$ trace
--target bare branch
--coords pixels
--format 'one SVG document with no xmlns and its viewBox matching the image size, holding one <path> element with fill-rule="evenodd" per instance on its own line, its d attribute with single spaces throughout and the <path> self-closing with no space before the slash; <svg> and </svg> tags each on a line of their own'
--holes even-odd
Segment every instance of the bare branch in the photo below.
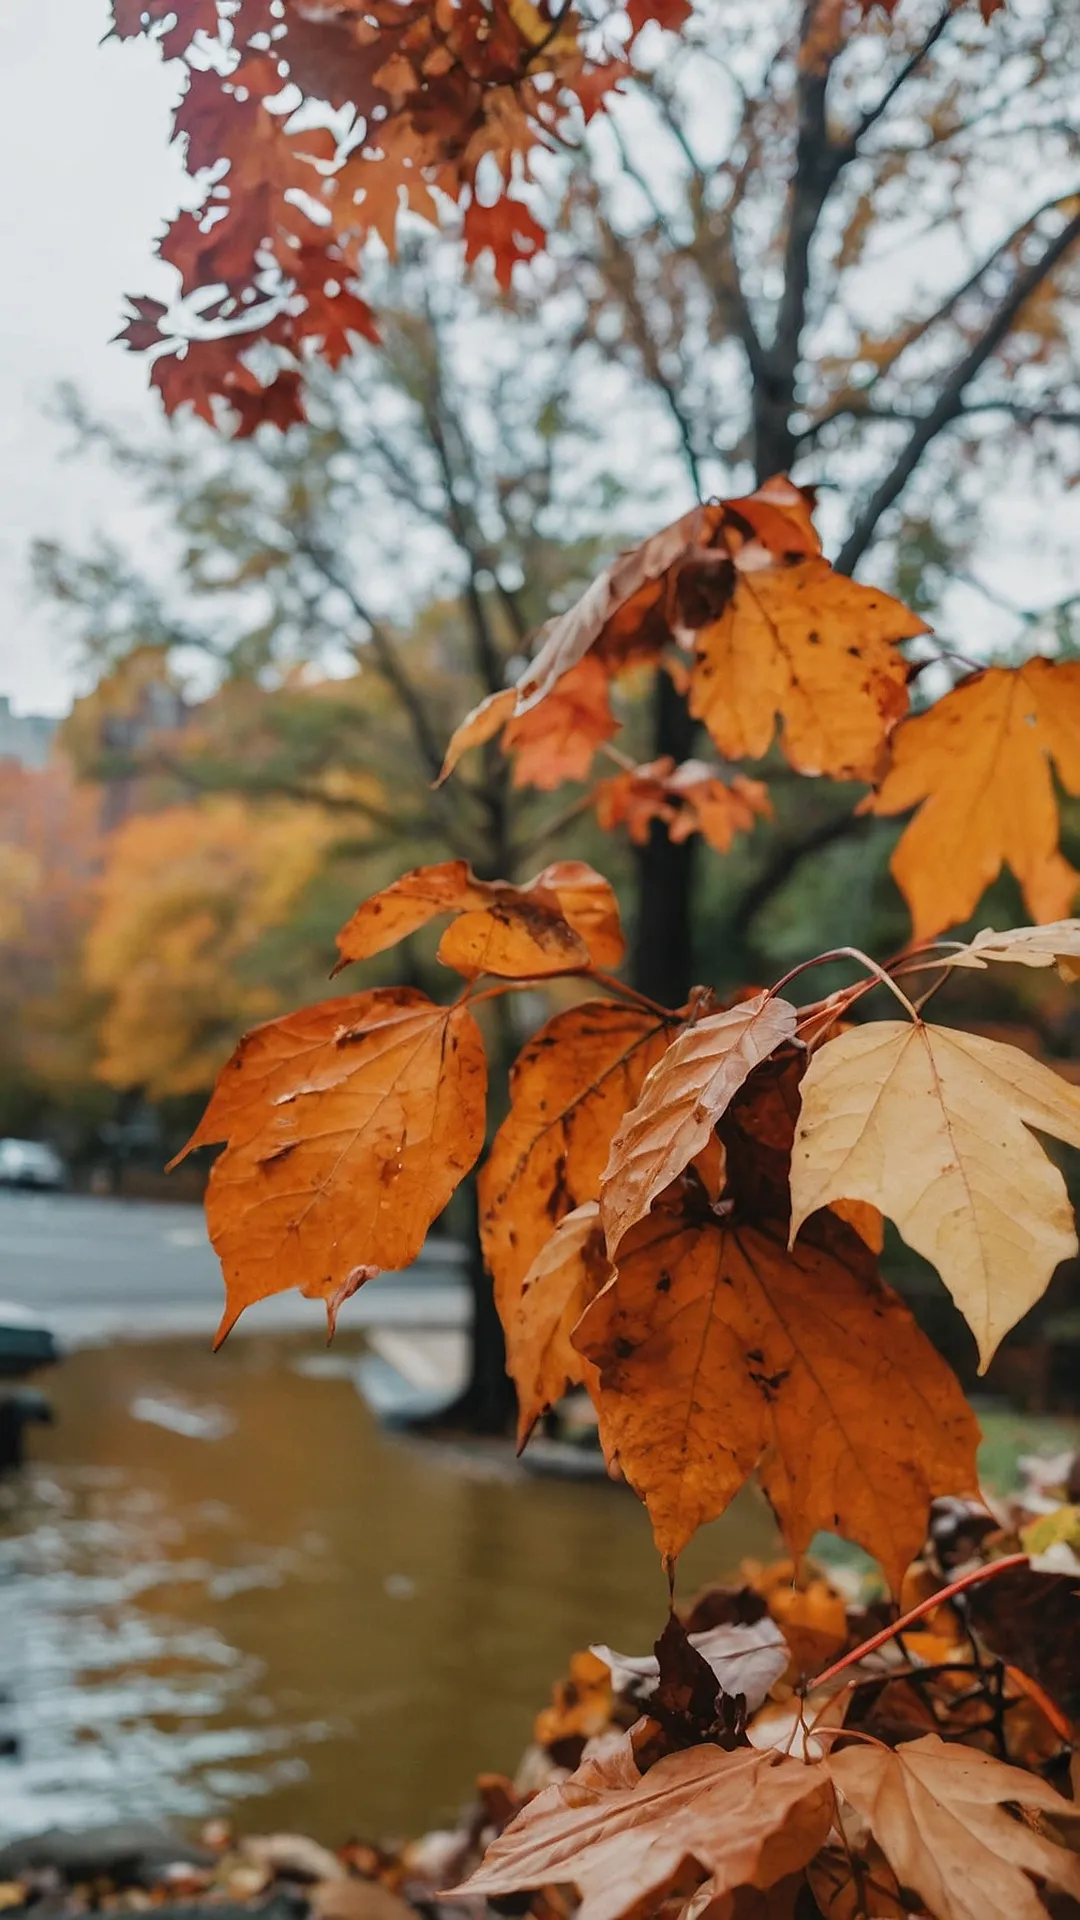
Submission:
<svg viewBox="0 0 1080 1920">
<path fill-rule="evenodd" d="M 862 139 L 882 117 L 910 78 L 914 75 L 945 31 L 953 17 L 954 6 L 948 3 L 922 42 L 907 59 L 874 105 L 864 113 L 854 129 L 834 150 L 839 167 L 846 166 L 856 155 Z"/>
<path fill-rule="evenodd" d="M 367 629 L 378 670 L 397 698 L 410 723 L 421 760 L 433 780 L 439 776 L 443 757 L 424 705 L 399 659 L 394 640 L 385 627 L 360 600 L 350 582 L 340 573 L 331 557 L 314 542 L 297 538 L 299 548 L 330 584 L 345 596 L 357 617 Z"/>
<path fill-rule="evenodd" d="M 858 516 L 834 564 L 837 571 L 850 574 L 872 540 L 881 517 L 900 496 L 929 446 L 946 427 L 963 413 L 965 389 L 1009 333 L 1024 305 L 1080 237 L 1080 213 L 1076 213 L 1046 245 L 1039 259 L 1018 274 L 983 331 L 946 380 L 932 408 L 919 420 L 898 460 Z"/>
</svg>

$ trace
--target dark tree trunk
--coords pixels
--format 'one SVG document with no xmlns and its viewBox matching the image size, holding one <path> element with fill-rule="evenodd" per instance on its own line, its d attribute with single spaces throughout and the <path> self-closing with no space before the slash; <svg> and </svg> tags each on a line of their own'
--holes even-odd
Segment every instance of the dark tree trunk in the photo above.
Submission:
<svg viewBox="0 0 1080 1920">
<path fill-rule="evenodd" d="M 697 840 L 672 844 L 664 822 L 653 821 L 649 841 L 637 851 L 638 909 L 631 961 L 632 983 L 642 992 L 665 1005 L 676 1008 L 685 1002 L 693 981 L 692 912 Z M 654 755 L 669 755 L 679 763 L 691 756 L 697 725 L 667 672 L 657 673 L 654 701 Z"/>
<path fill-rule="evenodd" d="M 485 1435 L 500 1435 L 512 1430 L 516 1416 L 516 1393 L 506 1370 L 506 1353 L 502 1327 L 495 1306 L 491 1279 L 485 1269 L 480 1246 L 476 1181 L 473 1175 L 464 1182 L 459 1192 L 465 1218 L 463 1238 L 468 1251 L 467 1277 L 472 1303 L 470 1375 L 463 1391 L 447 1410 L 422 1424 L 436 1428 L 452 1428 Z"/>
</svg>

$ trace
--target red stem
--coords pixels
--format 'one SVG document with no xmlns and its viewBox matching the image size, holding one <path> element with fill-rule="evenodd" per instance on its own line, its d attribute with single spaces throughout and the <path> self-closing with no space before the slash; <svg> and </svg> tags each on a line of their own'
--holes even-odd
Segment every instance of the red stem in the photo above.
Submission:
<svg viewBox="0 0 1080 1920">
<path fill-rule="evenodd" d="M 1030 1563 L 1027 1553 L 1015 1553 L 970 1571 L 917 1605 L 893 1623 L 861 1644 L 811 1681 L 807 1691 L 811 1691 L 826 1683 L 906 1629 L 940 1605 L 962 1591 L 1005 1570 Z"/>
</svg>

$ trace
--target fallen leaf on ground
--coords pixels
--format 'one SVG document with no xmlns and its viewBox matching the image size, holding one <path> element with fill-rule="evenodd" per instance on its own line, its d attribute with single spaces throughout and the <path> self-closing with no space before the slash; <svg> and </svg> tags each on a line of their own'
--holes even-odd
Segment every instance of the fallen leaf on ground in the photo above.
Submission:
<svg viewBox="0 0 1080 1920">
<path fill-rule="evenodd" d="M 819 1528 L 845 1536 L 881 1560 L 894 1591 L 923 1540 L 933 1495 L 974 1489 L 977 1427 L 954 1378 L 897 1297 L 880 1283 L 870 1250 L 829 1214 L 788 1254 L 783 1225 L 694 1219 L 661 1201 L 623 1242 L 616 1276 L 588 1307 L 572 1337 L 601 1375 L 597 1401 L 601 1442 L 650 1509 L 657 1546 L 670 1564 L 699 1526 L 721 1513 L 755 1467 L 793 1553 L 801 1553 Z"/>
<path fill-rule="evenodd" d="M 992 667 L 973 674 L 925 711 L 905 721 L 892 742 L 892 763 L 870 808 L 880 816 L 918 808 L 892 855 L 891 870 L 910 908 L 915 940 L 929 939 L 973 914 L 984 891 L 1007 864 L 1020 883 L 1028 910 L 1037 921 L 1054 921 L 1069 914 L 1080 879 L 1059 850 L 1059 813 L 1052 772 L 1071 795 L 1080 794 L 1080 663 L 1037 658 L 1018 668 Z"/>
<path fill-rule="evenodd" d="M 227 1302 L 218 1342 L 252 1302 L 295 1286 L 310 1297 L 332 1302 L 358 1268 L 402 1268 L 416 1259 L 430 1226 L 481 1152 L 485 1125 L 486 1065 L 481 1034 L 467 1006 L 439 1007 L 415 989 L 379 989 L 303 1008 L 246 1035 L 219 1076 L 207 1111 L 184 1151 L 224 1140 L 228 1143 L 211 1170 L 206 1202 L 209 1233 L 224 1268 Z"/>
<path fill-rule="evenodd" d="M 716 1898 L 740 1886 L 768 1887 L 805 1864 L 825 1840 L 831 1818 L 831 1796 L 821 1772 L 776 1755 L 701 1746 L 663 1757 L 643 1776 L 637 1775 L 628 1741 L 611 1757 L 585 1764 L 568 1780 L 541 1792 L 490 1847 L 480 1867 L 454 1894 L 489 1898 L 550 1884 L 573 1883 L 582 1897 L 578 1920 L 613 1920 L 655 1910 L 672 1893 L 686 1894 L 710 1876 Z"/>
<path fill-rule="evenodd" d="M 600 1215 L 612 1257 L 630 1228 L 647 1214 L 651 1205 L 704 1147 L 736 1091 L 760 1062 L 796 1034 L 797 1013 L 790 1004 L 763 991 L 733 1007 L 694 1022 L 680 1033 L 644 1081 L 637 1103 L 623 1119 L 613 1139 L 600 1190 Z"/>
<path fill-rule="evenodd" d="M 523 1048 L 510 1073 L 511 1106 L 479 1177 L 482 1243 L 486 1262 L 494 1280 L 496 1301 L 504 1327 L 510 1327 L 524 1278 L 560 1220 L 582 1203 L 598 1199 L 600 1181 L 614 1131 L 627 1108 L 633 1104 L 646 1073 L 666 1048 L 672 1027 L 648 1010 L 595 999 L 556 1015 Z"/>
<path fill-rule="evenodd" d="M 1080 1858 L 1004 1810 L 1010 1804 L 1071 1818 L 1076 1808 L 1038 1776 L 1004 1764 L 987 1754 L 946 1742 L 932 1733 L 893 1750 L 860 1744 L 831 1755 L 825 1766 L 842 1796 L 867 1822 L 902 1887 L 913 1888 L 937 1920 L 1046 1920 L 1046 1909 L 1028 1874 L 1080 1899 Z"/>
<path fill-rule="evenodd" d="M 815 1052 L 800 1085 L 802 1104 L 791 1161 L 792 1236 L 814 1210 L 840 1198 L 867 1201 L 892 1218 L 905 1241 L 934 1265 L 973 1330 L 984 1370 L 1001 1339 L 1042 1294 L 1059 1262 L 1077 1252 L 1077 1239 L 1064 1179 L 1028 1129 L 1033 1127 L 1080 1148 L 1080 1092 L 1039 1062 L 1010 1046 L 958 1030 L 896 1020 L 852 1028 Z"/>
<path fill-rule="evenodd" d="M 538 1714 L 534 1727 L 534 1736 L 539 1745 L 547 1749 L 556 1748 L 567 1742 L 594 1739 L 609 1728 L 613 1701 L 612 1677 L 604 1663 L 590 1650 L 576 1652 L 571 1656 L 568 1679 L 555 1683 L 551 1705 Z"/>
<path fill-rule="evenodd" d="M 523 1447 L 538 1417 L 560 1399 L 570 1386 L 584 1383 L 593 1370 L 571 1344 L 570 1333 L 586 1306 L 610 1275 L 596 1201 L 588 1201 L 565 1216 L 537 1255 L 523 1281 L 520 1297 L 506 1327 L 507 1367 L 518 1394 L 518 1448 Z"/>
<path fill-rule="evenodd" d="M 767 1617 L 756 1624 L 724 1624 L 688 1635 L 689 1643 L 711 1667 L 718 1684 L 727 1695 L 743 1694 L 748 1713 L 755 1713 L 787 1666 L 789 1654 L 785 1637 L 772 1619 Z M 659 1684 L 660 1666 L 657 1655 L 625 1656 L 599 1644 L 590 1650 L 609 1667 L 615 1690 L 646 1702 Z"/>
<path fill-rule="evenodd" d="M 858 1849 L 838 1845 L 825 1848 L 807 1867 L 807 1878 L 823 1920 L 894 1920 L 905 1920 L 912 1910 L 903 1900 L 894 1875 L 880 1849 L 871 1841 Z"/>
</svg>

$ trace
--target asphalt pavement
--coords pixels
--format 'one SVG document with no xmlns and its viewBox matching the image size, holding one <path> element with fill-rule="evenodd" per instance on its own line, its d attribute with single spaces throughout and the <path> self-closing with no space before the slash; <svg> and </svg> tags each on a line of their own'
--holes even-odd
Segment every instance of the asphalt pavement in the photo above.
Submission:
<svg viewBox="0 0 1080 1920">
<path fill-rule="evenodd" d="M 212 1336 L 221 1315 L 224 1297 L 221 1271 L 207 1235 L 200 1206 L 0 1190 L 0 1312 L 7 1301 L 38 1315 L 67 1343 L 174 1333 Z M 370 1280 L 343 1308 L 340 1325 L 461 1325 L 468 1311 L 459 1250 L 432 1240 L 412 1269 Z M 322 1307 L 291 1289 L 247 1309 L 236 1333 L 290 1329 L 317 1330 L 322 1320 Z"/>
</svg>

